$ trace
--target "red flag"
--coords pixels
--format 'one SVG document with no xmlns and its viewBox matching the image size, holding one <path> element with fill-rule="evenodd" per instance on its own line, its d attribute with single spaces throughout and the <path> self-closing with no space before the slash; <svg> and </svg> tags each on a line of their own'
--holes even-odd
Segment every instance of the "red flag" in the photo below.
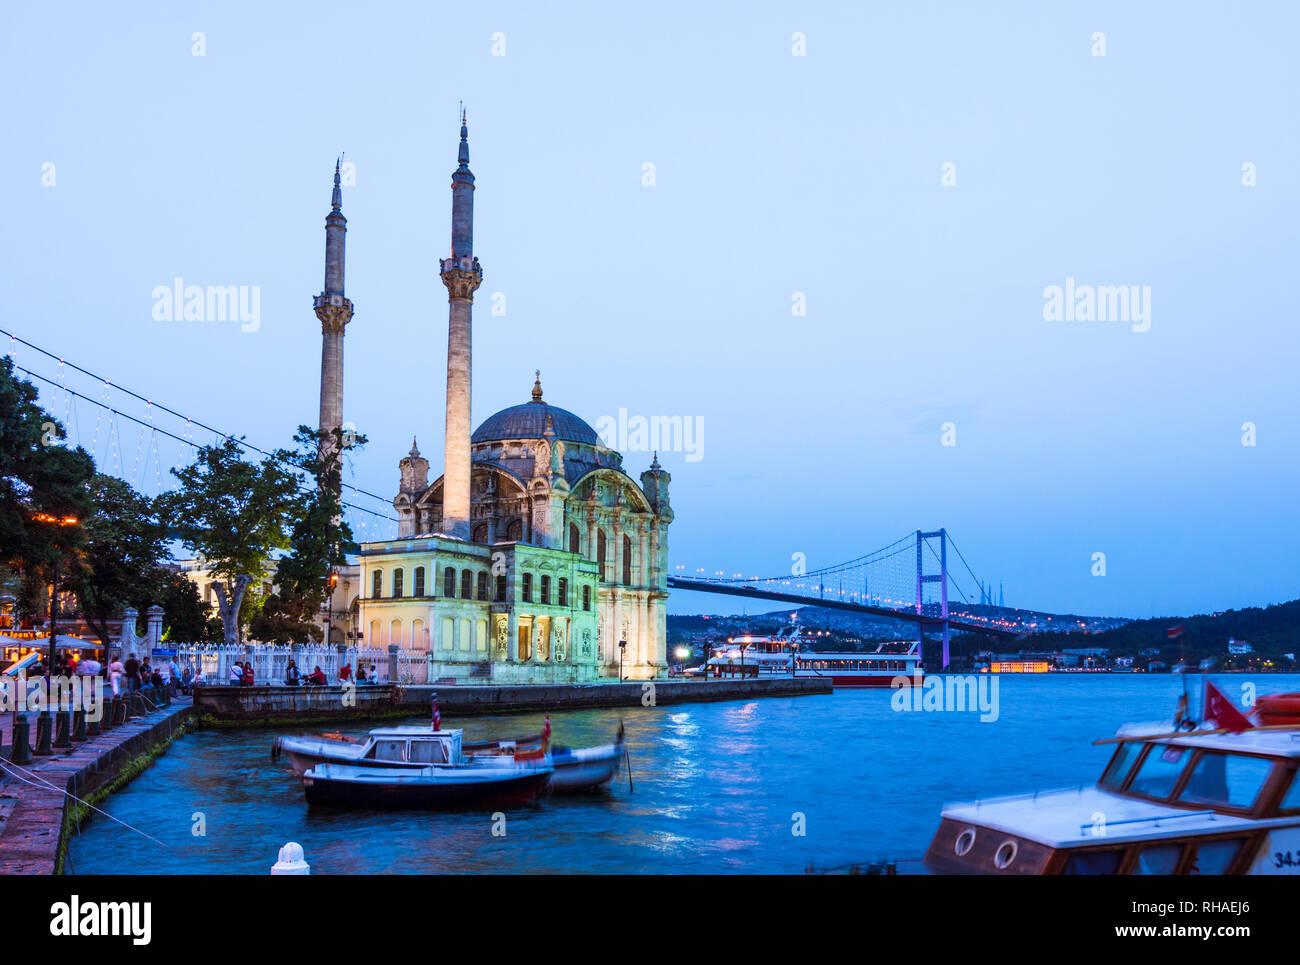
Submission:
<svg viewBox="0 0 1300 965">
<path fill-rule="evenodd" d="M 545 725 L 543 733 L 543 739 L 549 739 L 551 732 L 551 724 L 549 716 L 548 714 L 545 718 Z"/>
<path fill-rule="evenodd" d="M 1185 629 L 1185 625 L 1178 625 L 1167 630 L 1167 639 L 1174 639 L 1182 635 Z"/>
<path fill-rule="evenodd" d="M 1253 726 L 1211 682 L 1205 680 L 1204 717 L 1214 721 L 1217 727 L 1235 733 L 1239 733 Z"/>
<path fill-rule="evenodd" d="M 433 707 L 433 730 L 436 731 L 440 730 L 441 721 L 441 717 L 437 702 L 434 700 Z"/>
</svg>

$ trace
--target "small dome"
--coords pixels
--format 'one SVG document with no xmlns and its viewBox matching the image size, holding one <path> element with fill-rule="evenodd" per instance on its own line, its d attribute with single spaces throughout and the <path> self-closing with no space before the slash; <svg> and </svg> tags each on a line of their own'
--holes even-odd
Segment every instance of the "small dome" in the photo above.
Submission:
<svg viewBox="0 0 1300 965">
<path fill-rule="evenodd" d="M 504 409 L 487 418 L 472 434 L 471 443 L 480 443 L 519 439 L 543 439 L 546 433 L 548 420 L 555 439 L 592 445 L 600 444 L 598 435 L 583 419 L 567 410 L 546 403 L 542 399 L 539 374 L 533 389 L 531 401 Z"/>
</svg>

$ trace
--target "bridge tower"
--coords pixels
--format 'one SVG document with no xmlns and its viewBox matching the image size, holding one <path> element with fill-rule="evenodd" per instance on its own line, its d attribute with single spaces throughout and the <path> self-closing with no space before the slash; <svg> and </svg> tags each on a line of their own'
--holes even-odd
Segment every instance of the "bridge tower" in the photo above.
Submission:
<svg viewBox="0 0 1300 965">
<path fill-rule="evenodd" d="M 918 652 L 923 659 L 925 630 L 927 626 L 939 626 L 942 636 L 942 669 L 946 670 L 950 662 L 950 635 L 947 570 L 947 543 L 946 528 L 931 532 L 916 531 L 916 562 L 915 611 L 918 616 L 925 616 L 924 589 L 926 583 L 940 583 L 939 611 L 935 620 L 917 622 L 918 643 Z M 936 574 L 925 574 L 924 555 L 927 541 L 932 539 L 939 540 L 939 552 L 940 572 Z"/>
</svg>

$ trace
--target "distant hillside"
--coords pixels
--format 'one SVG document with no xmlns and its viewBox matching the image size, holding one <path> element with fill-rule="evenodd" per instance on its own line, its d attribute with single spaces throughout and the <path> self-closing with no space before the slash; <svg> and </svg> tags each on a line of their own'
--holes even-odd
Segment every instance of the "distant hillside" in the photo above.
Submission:
<svg viewBox="0 0 1300 965">
<path fill-rule="evenodd" d="M 1074 647 L 1105 647 L 1116 653 L 1139 654 L 1143 649 L 1158 648 L 1163 659 L 1171 663 L 1178 661 L 1181 649 L 1189 662 L 1226 655 L 1229 638 L 1250 643 L 1256 654 L 1277 655 L 1300 651 L 1300 599 L 1288 603 L 1187 617 L 1167 617 L 1133 621 L 1117 628 L 1098 633 L 1052 634 L 1050 644 L 1051 649 Z M 1023 649 L 1034 649 L 1033 641 L 1040 640 L 1044 648 L 1050 645 L 1041 634 L 1023 641 Z M 1167 630 L 1180 625 L 1186 628 L 1179 639 L 1168 639 Z"/>
</svg>

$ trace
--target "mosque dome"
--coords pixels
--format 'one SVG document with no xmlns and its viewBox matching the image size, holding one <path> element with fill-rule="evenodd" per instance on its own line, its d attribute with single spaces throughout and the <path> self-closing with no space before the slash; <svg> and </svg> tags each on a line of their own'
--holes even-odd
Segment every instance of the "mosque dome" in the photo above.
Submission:
<svg viewBox="0 0 1300 965">
<path fill-rule="evenodd" d="M 472 434 L 471 442 L 475 444 L 518 439 L 542 439 L 549 421 L 556 440 L 594 445 L 600 444 L 598 435 L 583 419 L 569 411 L 549 404 L 543 401 L 539 374 L 533 388 L 531 401 L 504 409 L 487 418 Z"/>
</svg>

